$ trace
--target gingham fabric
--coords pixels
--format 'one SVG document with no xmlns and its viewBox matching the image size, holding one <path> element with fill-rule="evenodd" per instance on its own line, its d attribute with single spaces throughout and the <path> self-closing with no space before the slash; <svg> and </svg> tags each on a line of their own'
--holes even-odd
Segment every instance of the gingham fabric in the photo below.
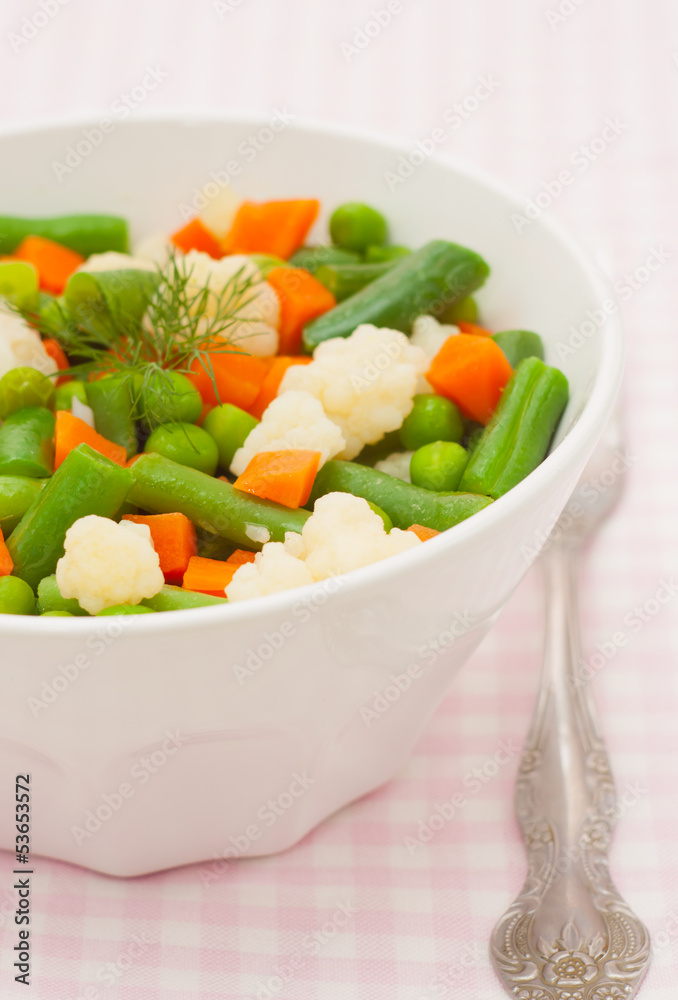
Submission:
<svg viewBox="0 0 678 1000">
<path fill-rule="evenodd" d="M 676 582 L 678 543 L 678 334 L 676 329 L 678 8 L 671 0 L 551 0 L 490 3 L 485 0 L 376 0 L 372 3 L 253 0 L 142 0 L 10 0 L 0 12 L 0 121 L 5 124 L 81 112 L 99 119 L 153 67 L 161 79 L 131 113 L 157 108 L 234 110 L 265 114 L 283 106 L 303 120 L 333 121 L 388 133 L 413 146 L 447 121 L 447 140 L 441 147 L 493 172 L 527 200 L 551 189 L 547 212 L 561 219 L 592 253 L 600 255 L 616 281 L 628 334 L 627 406 L 629 451 L 634 458 L 623 504 L 593 545 L 582 572 L 583 623 L 587 657 L 621 630 L 627 639 L 596 671 L 595 688 L 618 785 L 628 801 L 613 843 L 611 866 L 617 885 L 654 934 L 654 960 L 641 994 L 647 1000 L 674 1000 L 678 993 L 678 771 L 677 600 L 662 604 L 654 597 L 663 580 Z M 31 992 L 13 982 L 12 857 L 0 858 L 0 997 L 30 996 L 36 1000 L 213 1000 L 274 997 L 284 1000 L 499 1000 L 503 993 L 488 963 L 490 929 L 522 885 L 526 859 L 511 806 L 518 747 L 528 724 L 538 675 L 542 622 L 539 574 L 534 570 L 516 593 L 493 632 L 459 675 L 403 772 L 387 786 L 344 810 L 285 855 L 215 867 L 195 866 L 130 881 L 102 877 L 61 863 L 35 859 Z M 415 850 L 411 845 L 440 803 L 463 791 L 466 804 Z M 572 177 L 559 194 L 554 180 L 565 169 Z M 2 207 L 12 210 L 12 193 L 0 190 Z"/>
</svg>

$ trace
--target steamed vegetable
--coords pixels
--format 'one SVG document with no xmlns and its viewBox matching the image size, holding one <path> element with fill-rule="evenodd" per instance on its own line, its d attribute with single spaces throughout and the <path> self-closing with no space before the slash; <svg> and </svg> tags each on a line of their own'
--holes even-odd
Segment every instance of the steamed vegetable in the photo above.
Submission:
<svg viewBox="0 0 678 1000">
<path fill-rule="evenodd" d="M 143 600 L 142 605 L 158 612 L 162 612 L 178 610 L 189 610 L 194 608 L 225 604 L 229 603 L 224 596 L 219 597 L 211 596 L 202 593 L 194 592 L 177 587 L 168 585 L 152 598 Z"/>
<path fill-rule="evenodd" d="M 18 367 L 12 369 L 0 378 L 0 419 L 4 420 L 11 414 L 25 407 L 43 407 L 54 410 L 56 392 L 53 381 L 34 368 L 28 367 Z"/>
<path fill-rule="evenodd" d="M 154 548 L 159 557 L 160 567 L 164 575 L 166 583 L 173 584 L 181 583 L 190 561 L 197 553 L 197 539 L 195 527 L 184 514 L 175 512 L 153 515 L 142 515 L 124 514 L 121 520 L 128 520 L 137 524 L 145 524 L 149 528 Z"/>
<path fill-rule="evenodd" d="M 147 439 L 144 449 L 145 453 L 156 453 L 181 464 L 211 475 L 215 474 L 219 457 L 217 444 L 206 430 L 189 423 L 173 423 L 159 425 Z"/>
<path fill-rule="evenodd" d="M 468 452 L 459 443 L 439 440 L 422 446 L 413 455 L 410 461 L 410 475 L 412 484 L 432 491 L 449 492 L 457 490 L 469 458 Z"/>
<path fill-rule="evenodd" d="M 23 580 L 15 576 L 5 576 L 0 578 L 0 614 L 35 615 L 35 596 L 30 586 Z"/>
<path fill-rule="evenodd" d="M 302 268 L 281 267 L 271 269 L 266 279 L 277 293 L 280 303 L 279 350 L 281 354 L 299 354 L 303 327 L 309 322 L 332 309 L 336 304 L 335 296 L 319 280 Z"/>
<path fill-rule="evenodd" d="M 92 254 L 111 251 L 127 252 L 128 247 L 127 221 L 117 216 L 96 214 L 81 214 L 47 218 L 30 218 L 11 216 L 0 216 L 0 254 L 11 254 L 26 236 L 37 235 L 56 241 L 86 257 Z"/>
<path fill-rule="evenodd" d="M 464 417 L 486 425 L 499 402 L 502 392 L 512 373 L 511 367 L 500 347 L 489 337 L 462 335 L 448 338 L 436 356 L 427 375 L 427 379 L 436 391 L 454 402 Z"/>
<path fill-rule="evenodd" d="M 38 479 L 22 475 L 0 475 L 0 528 L 5 538 L 9 536 L 33 502 L 35 501 L 45 484 L 45 479 Z"/>
<path fill-rule="evenodd" d="M 520 330 L 505 330 L 494 334 L 492 338 L 502 350 L 513 369 L 524 359 L 528 357 L 536 357 L 544 361 L 544 349 L 541 337 L 537 334 L 530 331 Z"/>
<path fill-rule="evenodd" d="M 222 257 L 222 250 L 219 242 L 215 236 L 203 223 L 197 216 L 179 230 L 172 234 L 171 241 L 176 247 L 185 253 L 195 250 L 206 253 L 216 259 Z"/>
<path fill-rule="evenodd" d="M 223 248 L 226 253 L 259 253 L 270 254 L 287 259 L 302 245 L 319 211 L 319 202 L 314 199 L 301 200 L 273 201 L 258 203 L 244 201 L 237 212 L 231 229 L 223 241 Z"/>
<path fill-rule="evenodd" d="M 387 223 L 383 215 L 377 210 L 363 203 L 351 202 L 340 206 L 331 214 L 329 226 L 331 238 L 335 244 L 346 249 L 361 252 L 371 245 L 381 245 L 386 241 L 387 233 Z"/>
<path fill-rule="evenodd" d="M 353 295 L 390 270 L 394 265 L 394 261 L 387 262 L 347 264 L 321 265 L 316 272 L 316 279 L 324 285 L 333 296 L 338 303 Z"/>
<path fill-rule="evenodd" d="M 287 450 L 259 452 L 250 461 L 243 473 L 239 475 L 234 484 L 236 489 L 280 504 L 290 508 L 298 508 L 307 503 L 322 455 L 320 451 L 285 449 Z"/>
<path fill-rule="evenodd" d="M 71 276 L 80 265 L 84 263 L 85 259 L 82 255 L 54 241 L 41 236 L 31 235 L 24 238 L 14 252 L 15 257 L 32 265 L 37 272 L 40 288 L 55 295 L 59 295 L 63 292 L 67 282 Z"/>
<path fill-rule="evenodd" d="M 92 428 L 83 420 L 79 418 L 69 411 L 57 411 L 56 416 L 54 462 L 54 468 L 58 469 L 72 451 L 81 445 L 85 445 L 119 465 L 124 466 L 127 460 L 127 451 L 125 447 L 109 440 Z"/>
<path fill-rule="evenodd" d="M 133 413 L 133 403 L 130 382 L 120 376 L 107 376 L 87 383 L 85 387 L 87 402 L 93 411 L 96 431 L 109 441 L 123 448 L 128 459 L 137 453 L 137 438 Z"/>
<path fill-rule="evenodd" d="M 52 473 L 54 453 L 54 436 L 55 420 L 54 415 L 49 409 L 39 406 L 27 406 L 12 413 L 5 420 L 0 427 L 0 475 L 27 476 L 38 478 L 48 477 Z"/>
</svg>

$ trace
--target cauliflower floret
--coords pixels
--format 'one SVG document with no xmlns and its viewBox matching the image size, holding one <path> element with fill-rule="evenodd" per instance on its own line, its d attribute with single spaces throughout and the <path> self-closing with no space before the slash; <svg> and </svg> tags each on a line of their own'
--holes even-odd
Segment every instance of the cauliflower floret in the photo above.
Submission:
<svg viewBox="0 0 678 1000">
<path fill-rule="evenodd" d="M 310 571 L 304 562 L 286 550 L 286 546 L 278 541 L 265 544 L 262 551 L 256 555 L 255 560 L 238 568 L 226 590 L 226 595 L 230 601 L 238 601 L 279 592 L 307 585 L 314 582 Z"/>
<path fill-rule="evenodd" d="M 245 255 L 234 254 L 215 260 L 205 253 L 192 250 L 185 257 L 186 270 L 192 272 L 188 291 L 196 293 L 206 286 L 210 291 L 205 311 L 206 316 L 214 317 L 219 309 L 221 295 L 223 306 L 228 295 L 228 310 L 235 313 L 236 321 L 223 331 L 231 343 L 250 354 L 262 357 L 272 356 L 277 353 L 279 340 L 280 302 L 274 289 L 262 278 L 261 273 L 251 258 Z"/>
<path fill-rule="evenodd" d="M 340 452 L 346 446 L 341 430 L 325 414 L 321 404 L 316 397 L 307 392 L 297 391 L 285 393 L 275 398 L 264 412 L 261 422 L 251 431 L 242 447 L 236 451 L 230 470 L 236 475 L 242 474 L 253 457 L 260 452 L 289 449 L 305 449 L 321 452 L 320 466 Z"/>
<path fill-rule="evenodd" d="M 461 333 L 456 325 L 440 324 L 435 317 L 428 315 L 421 315 L 414 320 L 410 342 L 424 351 L 428 358 L 432 360 L 437 354 L 448 337 Z"/>
<path fill-rule="evenodd" d="M 279 393 L 295 390 L 307 391 L 319 399 L 328 418 L 340 427 L 346 442 L 341 458 L 350 459 L 358 455 L 365 445 L 376 443 L 388 432 L 398 429 L 412 408 L 413 397 L 418 390 L 418 378 L 429 368 L 429 360 L 421 349 L 411 345 L 407 337 L 399 331 L 362 324 L 347 338 L 335 338 L 321 343 L 315 350 L 311 364 L 291 366 L 283 377 Z"/>
<path fill-rule="evenodd" d="M 155 263 L 147 259 L 113 251 L 103 252 L 104 253 L 93 254 L 82 264 L 78 267 L 76 271 L 97 272 L 130 269 L 156 271 Z"/>
<path fill-rule="evenodd" d="M 410 462 L 414 452 L 412 451 L 390 453 L 386 458 L 375 463 L 374 468 L 378 471 L 382 472 L 409 483 L 411 482 L 410 469 Z"/>
<path fill-rule="evenodd" d="M 59 590 L 63 597 L 77 599 L 83 609 L 94 615 L 105 608 L 127 603 L 138 604 L 143 598 L 151 598 L 161 590 L 164 584 L 164 577 L 159 564 L 159 558 L 153 546 L 148 525 L 125 521 L 117 522 L 95 515 L 88 515 L 77 520 L 65 534 L 65 555 L 57 562 L 56 577 Z"/>
<path fill-rule="evenodd" d="M 147 261 L 154 265 L 164 267 L 167 263 L 172 248 L 178 256 L 182 253 L 177 248 L 173 246 L 168 236 L 163 232 L 156 232 L 144 238 L 134 246 L 134 255 L 137 260 L 142 259 Z"/>
<path fill-rule="evenodd" d="M 237 601 L 298 587 L 355 569 L 418 546 L 422 542 L 414 533 L 394 528 L 387 534 L 383 521 L 369 506 L 365 499 L 338 492 L 325 495 L 316 501 L 313 512 L 300 533 L 286 532 L 284 543 L 274 542 L 265 544 L 253 563 L 244 564 L 235 573 L 226 591 L 229 601 Z"/>
<path fill-rule="evenodd" d="M 231 229 L 236 214 L 243 200 L 238 196 L 230 186 L 222 186 L 216 195 L 211 194 L 217 182 L 209 181 L 204 186 L 201 192 L 202 199 L 207 202 L 199 214 L 199 218 L 206 228 L 220 240 L 223 240 Z"/>
<path fill-rule="evenodd" d="M 24 321 L 20 316 L 10 312 L 0 304 L 0 377 L 16 367 L 31 367 L 47 375 L 57 371 L 57 365 L 45 350 L 39 334 Z"/>
</svg>

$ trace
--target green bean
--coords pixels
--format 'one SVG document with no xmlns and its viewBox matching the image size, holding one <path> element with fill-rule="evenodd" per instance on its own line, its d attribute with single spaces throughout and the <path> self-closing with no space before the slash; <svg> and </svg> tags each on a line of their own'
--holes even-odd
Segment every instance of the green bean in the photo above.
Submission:
<svg viewBox="0 0 678 1000">
<path fill-rule="evenodd" d="M 159 593 L 153 597 L 145 600 L 141 603 L 152 611 L 161 612 L 182 610 L 215 605 L 224 605 L 228 603 L 227 599 L 195 592 L 187 591 L 173 585 L 165 585 Z"/>
<path fill-rule="evenodd" d="M 512 367 L 516 368 L 520 361 L 529 357 L 535 357 L 544 360 L 544 347 L 541 337 L 534 332 L 522 330 L 505 330 L 495 334 L 491 337 L 499 346 Z"/>
<path fill-rule="evenodd" d="M 130 268 L 124 269 L 89 273 L 85 270 L 75 272 L 69 279 L 64 294 L 64 303 L 69 316 L 87 331 L 107 342 L 116 342 L 122 332 L 132 336 L 136 335 L 143 316 L 160 282 L 160 272 Z"/>
<path fill-rule="evenodd" d="M 464 428 L 463 420 L 457 406 L 446 398 L 433 393 L 423 393 L 414 396 L 413 407 L 400 428 L 400 439 L 404 449 L 414 451 L 427 444 L 437 441 L 459 442 L 463 436 Z"/>
<path fill-rule="evenodd" d="M 76 598 L 65 598 L 61 595 L 54 573 L 40 580 L 37 587 L 37 608 L 39 614 L 67 613 L 73 616 L 88 616 L 88 612 L 83 609 Z"/>
<path fill-rule="evenodd" d="M 38 288 L 38 278 L 36 268 L 31 264 L 24 261 L 0 261 L 0 297 L 5 297 L 18 307 L 32 311 L 38 306 L 40 295 Z"/>
<path fill-rule="evenodd" d="M 228 539 L 240 547 L 253 550 L 262 548 L 264 540 L 284 541 L 285 532 L 290 531 L 300 533 L 310 513 L 302 509 L 291 509 L 237 490 L 227 482 L 175 462 L 158 454 L 147 454 L 137 460 L 130 469 L 134 482 L 129 498 L 142 509 L 154 513 L 182 512 L 196 525 Z M 270 537 L 264 539 L 266 532 Z"/>
<path fill-rule="evenodd" d="M 353 295 L 390 270 L 393 266 L 393 261 L 377 263 L 367 263 L 322 265 L 317 268 L 315 276 L 334 296 L 338 303 Z"/>
<path fill-rule="evenodd" d="M 393 527 L 393 523 L 390 517 L 383 509 L 373 502 L 368 500 L 367 502 L 370 508 L 380 517 L 383 522 L 386 533 L 390 532 Z"/>
<path fill-rule="evenodd" d="M 401 450 L 400 430 L 396 430 L 391 432 L 386 433 L 382 439 L 374 444 L 365 446 L 354 461 L 360 464 L 373 467 L 376 463 L 385 459 L 393 453 Z"/>
<path fill-rule="evenodd" d="M 331 266 L 337 264 L 357 264 L 361 262 L 361 255 L 355 252 L 338 247 L 328 245 L 324 246 L 316 246 L 302 247 L 291 256 L 288 263 L 291 266 L 304 268 L 314 275 L 318 268 L 325 265 Z"/>
<path fill-rule="evenodd" d="M 464 321 L 472 323 L 477 323 L 479 313 L 476 301 L 473 297 L 469 295 L 454 303 L 447 307 L 439 316 L 439 321 L 444 324 L 455 324 L 460 321 Z"/>
<path fill-rule="evenodd" d="M 129 604 L 122 604 L 102 609 L 97 616 L 130 615 L 153 613 L 154 609 L 146 606 Z"/>
<path fill-rule="evenodd" d="M 54 410 L 56 392 L 52 380 L 32 367 L 16 367 L 5 373 L 0 380 L 0 419 L 5 420 L 8 416 L 16 411 L 25 407 L 45 407 Z"/>
<path fill-rule="evenodd" d="M 63 555 L 65 534 L 73 523 L 82 517 L 92 514 L 113 518 L 126 497 L 132 482 L 131 471 L 118 465 L 96 452 L 83 443 L 70 452 L 14 530 L 7 543 L 14 565 L 14 573 L 36 588 L 40 581 L 54 572 L 59 558 Z"/>
<path fill-rule="evenodd" d="M 0 216 L 0 254 L 11 254 L 21 241 L 28 235 L 38 235 L 55 241 L 76 251 L 86 257 L 92 254 L 110 251 L 126 252 L 128 248 L 128 234 L 126 221 L 119 216 L 96 214 L 79 214 L 45 218 L 32 218 L 9 216 Z"/>
<path fill-rule="evenodd" d="M 281 258 L 274 255 L 259 253 L 253 253 L 247 255 L 259 269 L 264 280 L 273 268 L 281 266 L 285 267 L 288 266 L 288 262 Z"/>
<path fill-rule="evenodd" d="M 316 478 L 310 500 L 309 507 L 320 496 L 333 492 L 344 492 L 359 496 L 378 505 L 387 513 L 396 527 L 404 529 L 415 523 L 441 531 L 449 528 L 487 506 L 491 501 L 489 497 L 463 493 L 433 493 L 366 466 L 343 460 L 330 460 L 321 468 Z"/>
<path fill-rule="evenodd" d="M 158 426 L 147 439 L 144 449 L 145 453 L 156 453 L 179 464 L 198 470 L 211 476 L 216 472 L 219 456 L 217 444 L 206 430 L 189 423 L 169 423 Z"/>
<path fill-rule="evenodd" d="M 472 455 L 461 481 L 460 488 L 484 493 L 494 498 L 500 497 L 523 479 L 539 465 L 545 456 L 552 436 L 568 399 L 568 381 L 559 370 L 545 365 L 540 359 L 533 357 L 521 361 L 505 388 L 495 411 Z"/>
<path fill-rule="evenodd" d="M 340 205 L 331 215 L 329 225 L 330 235 L 335 244 L 346 249 L 362 252 L 367 246 L 384 244 L 387 237 L 387 224 L 383 215 L 375 209 L 362 203 L 353 202 Z"/>
<path fill-rule="evenodd" d="M 55 410 L 71 410 L 74 396 L 83 404 L 89 405 L 85 383 L 74 379 L 56 387 Z"/>
<path fill-rule="evenodd" d="M 410 248 L 399 245 L 390 245 L 386 246 L 370 245 L 365 249 L 364 256 L 365 263 L 375 263 L 394 262 L 403 257 L 408 255 L 412 252 Z"/>
<path fill-rule="evenodd" d="M 432 491 L 443 492 L 456 491 L 469 458 L 467 451 L 458 443 L 450 441 L 436 441 L 424 445 L 416 450 L 410 461 L 410 477 L 413 485 Z"/>
<path fill-rule="evenodd" d="M 60 611 L 56 610 L 54 611 L 49 611 L 40 613 L 40 616 L 45 617 L 74 617 L 71 613 L 67 611 Z"/>
<path fill-rule="evenodd" d="M 0 614 L 35 615 L 35 598 L 31 587 L 21 579 L 16 576 L 5 576 L 0 578 Z"/>
<path fill-rule="evenodd" d="M 215 407 L 208 413 L 203 422 L 203 428 L 216 442 L 219 454 L 219 466 L 228 473 L 236 451 L 242 446 L 249 434 L 259 422 L 256 418 L 233 404 L 226 403 Z"/>
<path fill-rule="evenodd" d="M 29 406 L 13 412 L 4 422 L 0 428 L 0 475 L 17 475 L 44 478 L 50 476 L 53 470 L 55 417 L 53 413 L 45 407 Z"/>
<path fill-rule="evenodd" d="M 31 505 L 36 499 L 45 485 L 45 480 L 31 477 L 2 475 L 0 479 L 0 529 L 6 540 Z"/>
<path fill-rule="evenodd" d="M 86 383 L 85 387 L 87 402 L 93 411 L 96 430 L 106 438 L 120 445 L 126 449 L 128 459 L 137 453 L 137 442 L 136 431 L 133 415 L 133 406 L 130 379 L 122 375 L 111 375 Z"/>
</svg>

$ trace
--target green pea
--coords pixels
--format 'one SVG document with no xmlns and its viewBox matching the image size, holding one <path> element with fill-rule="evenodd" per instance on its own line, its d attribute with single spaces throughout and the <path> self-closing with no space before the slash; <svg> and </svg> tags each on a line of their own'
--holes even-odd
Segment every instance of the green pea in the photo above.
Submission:
<svg viewBox="0 0 678 1000">
<path fill-rule="evenodd" d="M 30 406 L 39 406 L 54 410 L 56 392 L 53 382 L 46 376 L 32 367 L 18 367 L 10 370 L 0 380 L 0 419 L 5 419 L 10 415 L 20 409 Z"/>
<path fill-rule="evenodd" d="M 61 385 L 56 388 L 55 404 L 55 410 L 71 410 L 74 397 L 84 404 L 88 405 L 85 383 L 77 380 L 72 380 Z"/>
<path fill-rule="evenodd" d="M 446 324 L 455 324 L 460 321 L 464 321 L 472 323 L 476 323 L 479 315 L 476 300 L 471 296 L 467 296 L 447 307 L 438 317 L 439 322 Z"/>
<path fill-rule="evenodd" d="M 0 579 L 0 614 L 34 615 L 35 611 L 35 598 L 32 588 L 23 580 L 15 576 L 5 576 Z"/>
<path fill-rule="evenodd" d="M 380 507 L 376 504 L 368 500 L 366 501 L 369 506 L 382 520 L 384 524 L 385 530 L 388 534 L 390 532 L 393 526 L 393 522 L 387 513 Z"/>
<path fill-rule="evenodd" d="M 185 423 L 194 424 L 201 417 L 203 402 L 198 390 L 187 377 L 179 372 L 170 372 L 169 374 L 170 385 L 168 385 L 164 374 L 162 378 L 162 395 L 152 383 L 148 383 L 140 390 L 139 407 L 151 429 L 174 420 Z"/>
<path fill-rule="evenodd" d="M 147 439 L 144 451 L 148 453 L 157 453 L 177 463 L 211 475 L 215 474 L 219 458 L 219 451 L 216 443 L 207 431 L 190 423 L 181 422 L 164 424 L 157 427 Z"/>
<path fill-rule="evenodd" d="M 151 613 L 155 613 L 152 608 L 140 605 L 122 604 L 102 609 L 97 616 L 129 615 Z"/>
<path fill-rule="evenodd" d="M 265 279 L 270 271 L 274 268 L 281 266 L 285 267 L 290 266 L 286 260 L 274 255 L 262 253 L 253 253 L 248 255 L 255 265 L 258 267 L 263 279 Z"/>
<path fill-rule="evenodd" d="M 412 409 L 401 426 L 400 437 L 403 447 L 409 451 L 414 451 L 427 444 L 437 441 L 459 442 L 463 436 L 464 426 L 462 416 L 454 403 L 444 397 L 431 393 L 415 395 Z"/>
<path fill-rule="evenodd" d="M 362 252 L 366 247 L 385 243 L 387 236 L 387 224 L 383 215 L 375 209 L 362 203 L 352 202 L 339 206 L 331 216 L 329 225 L 331 238 L 336 245 L 351 250 Z"/>
<path fill-rule="evenodd" d="M 416 486 L 436 492 L 452 492 L 456 491 L 469 459 L 467 451 L 456 442 L 444 441 L 437 441 L 425 445 L 417 450 L 412 457 L 410 464 L 410 472 L 412 483 Z"/>
<path fill-rule="evenodd" d="M 258 423 L 257 419 L 233 404 L 224 404 L 214 407 L 207 415 L 203 423 L 203 429 L 215 440 L 219 454 L 219 466 L 228 472 L 236 451 L 243 445 L 248 435 Z"/>
<path fill-rule="evenodd" d="M 55 611 L 51 611 L 43 612 L 39 615 L 42 617 L 73 617 L 72 613 L 65 611 L 53 610 Z"/>
<path fill-rule="evenodd" d="M 407 247 L 400 245 L 379 246 L 371 245 L 365 249 L 364 256 L 365 263 L 380 263 L 391 262 L 410 254 L 411 250 Z"/>
</svg>

